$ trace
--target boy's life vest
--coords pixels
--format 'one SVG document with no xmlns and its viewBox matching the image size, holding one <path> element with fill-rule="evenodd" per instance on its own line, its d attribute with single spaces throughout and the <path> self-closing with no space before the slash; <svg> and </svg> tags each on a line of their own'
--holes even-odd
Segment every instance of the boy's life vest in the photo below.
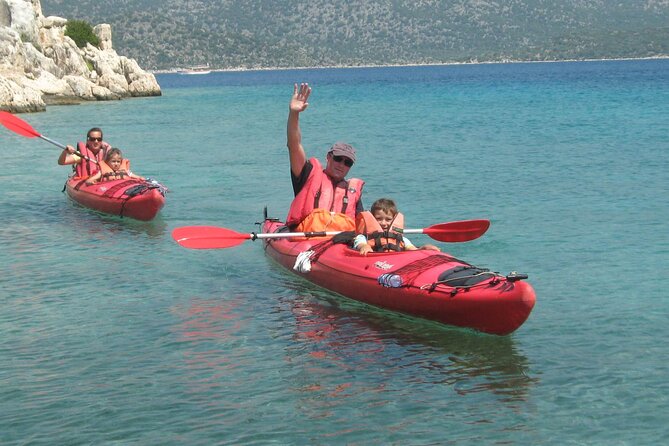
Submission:
<svg viewBox="0 0 669 446">
<path fill-rule="evenodd" d="M 356 208 L 361 197 L 364 181 L 354 178 L 347 180 L 342 180 L 335 185 L 331 179 L 325 173 L 319 161 L 315 158 L 311 158 L 312 169 L 302 189 L 298 192 L 291 205 L 286 221 L 286 225 L 300 231 L 321 231 L 325 230 L 332 231 L 351 231 L 355 229 Z"/>
<path fill-rule="evenodd" d="M 100 181 L 109 181 L 113 180 L 122 179 L 129 175 L 130 169 L 129 160 L 124 158 L 121 162 L 121 165 L 118 171 L 114 171 L 105 161 L 100 161 L 101 176 Z"/>
<path fill-rule="evenodd" d="M 356 233 L 365 235 L 367 242 L 372 248 L 374 252 L 403 251 L 405 247 L 403 236 L 404 222 L 403 214 L 398 212 L 395 217 L 388 231 L 383 231 L 380 225 L 371 212 L 366 211 L 359 213 L 356 219 Z"/>
<path fill-rule="evenodd" d="M 74 166 L 75 176 L 82 179 L 86 179 L 100 171 L 99 164 L 97 164 L 84 158 L 81 158 L 80 162 Z M 93 160 L 99 161 L 98 163 L 103 162 L 107 152 L 111 147 L 108 143 L 104 142 L 101 143 L 101 148 L 96 155 L 90 150 L 84 142 L 77 142 L 77 150 L 83 155 Z"/>
</svg>

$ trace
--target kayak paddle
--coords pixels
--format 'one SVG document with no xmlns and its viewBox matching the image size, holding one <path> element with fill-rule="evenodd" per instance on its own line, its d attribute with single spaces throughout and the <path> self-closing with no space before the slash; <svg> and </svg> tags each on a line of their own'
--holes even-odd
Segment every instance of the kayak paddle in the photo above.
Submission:
<svg viewBox="0 0 669 446">
<path fill-rule="evenodd" d="M 0 124 L 1 124 L 11 131 L 25 137 L 31 138 L 38 137 L 62 149 L 66 149 L 66 146 L 43 135 L 38 132 L 29 124 L 16 116 L 8 112 L 0 111 Z M 81 157 L 97 164 L 97 161 L 89 158 L 80 153 L 79 151 L 74 151 L 75 154 Z"/>
<path fill-rule="evenodd" d="M 473 240 L 478 238 L 486 232 L 490 225 L 490 220 L 479 219 L 477 220 L 467 220 L 436 224 L 426 228 L 420 229 L 405 229 L 401 232 L 405 234 L 425 234 L 435 240 L 446 242 L 464 242 Z"/>
<path fill-rule="evenodd" d="M 273 233 L 241 233 L 225 228 L 213 226 L 187 226 L 174 229 L 172 235 L 176 242 L 183 247 L 193 249 L 220 249 L 234 247 L 248 240 L 299 237 L 319 237 L 334 236 L 342 231 L 328 232 L 295 232 Z M 403 229 L 404 234 L 425 234 L 435 240 L 446 242 L 461 242 L 473 240 L 484 234 L 490 226 L 490 220 L 466 220 L 433 225 L 427 228 L 419 229 Z"/>
</svg>

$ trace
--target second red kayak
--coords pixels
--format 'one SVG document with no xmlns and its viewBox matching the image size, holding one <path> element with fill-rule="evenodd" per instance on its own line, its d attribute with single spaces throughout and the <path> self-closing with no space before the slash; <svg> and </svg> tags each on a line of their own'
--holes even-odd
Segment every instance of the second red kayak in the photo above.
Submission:
<svg viewBox="0 0 669 446">
<path fill-rule="evenodd" d="M 82 180 L 78 178 L 71 178 L 66 182 L 65 190 L 70 198 L 81 205 L 107 214 L 131 218 L 143 221 L 148 221 L 153 219 L 165 204 L 165 196 L 166 188 L 155 181 L 145 181 L 134 179 L 124 179 L 101 182 L 92 185 L 88 185 Z"/>
</svg>

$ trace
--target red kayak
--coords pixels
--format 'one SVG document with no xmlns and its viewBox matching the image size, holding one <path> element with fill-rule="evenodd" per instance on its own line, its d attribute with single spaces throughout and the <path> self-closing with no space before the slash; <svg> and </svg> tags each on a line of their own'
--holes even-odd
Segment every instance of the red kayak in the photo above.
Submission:
<svg viewBox="0 0 669 446">
<path fill-rule="evenodd" d="M 88 186 L 82 178 L 70 177 L 67 181 L 64 189 L 70 198 L 83 206 L 108 214 L 145 221 L 152 220 L 164 205 L 167 188 L 155 181 L 148 180 L 125 179 L 101 182 Z M 62 149 L 66 149 L 66 146 L 39 133 L 29 124 L 16 116 L 4 111 L 0 111 L 0 123 L 11 131 L 27 138 L 40 138 Z M 81 157 L 82 153 L 74 152 Z"/>
<path fill-rule="evenodd" d="M 514 273 L 504 275 L 474 266 L 445 253 L 425 250 L 384 253 L 371 253 L 363 257 L 346 243 L 335 243 L 333 239 L 318 240 L 307 238 L 296 239 L 276 237 L 263 239 L 266 254 L 290 271 L 317 285 L 346 297 L 378 307 L 454 326 L 469 328 L 482 332 L 498 335 L 507 335 L 519 328 L 527 319 L 535 304 L 535 293 L 531 285 L 525 281 L 526 275 Z M 265 219 L 262 233 L 273 233 L 286 230 L 284 224 L 274 219 Z"/>
<path fill-rule="evenodd" d="M 165 204 L 165 193 L 167 189 L 155 181 L 145 181 L 134 179 L 124 179 L 100 182 L 93 185 L 86 185 L 84 180 L 77 178 L 71 178 L 66 182 L 65 189 L 71 199 L 83 206 L 108 214 L 145 221 L 152 220 Z"/>
</svg>

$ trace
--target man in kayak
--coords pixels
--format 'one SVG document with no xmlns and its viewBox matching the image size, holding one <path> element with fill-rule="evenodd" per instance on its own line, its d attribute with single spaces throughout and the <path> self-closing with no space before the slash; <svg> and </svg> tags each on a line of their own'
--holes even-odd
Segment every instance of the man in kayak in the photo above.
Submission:
<svg viewBox="0 0 669 446">
<path fill-rule="evenodd" d="M 301 141 L 301 131 L 299 125 L 299 116 L 307 107 L 311 89 L 307 83 L 294 84 L 294 91 L 289 107 L 287 126 L 287 144 L 289 152 L 292 184 L 295 196 L 286 219 L 286 225 L 293 230 L 301 232 L 318 231 L 355 231 L 355 216 L 363 210 L 361 197 L 364 181 L 354 178 L 346 180 L 346 176 L 356 160 L 356 151 L 351 145 L 340 142 L 335 143 L 327 152 L 325 169 L 316 157 L 308 159 Z"/>
<path fill-rule="evenodd" d="M 104 160 L 108 151 L 111 147 L 109 144 L 103 141 L 103 134 L 100 128 L 95 127 L 88 130 L 86 142 L 77 142 L 77 149 L 70 145 L 67 145 L 58 158 L 58 165 L 75 165 L 76 176 L 84 178 L 87 178 L 95 174 L 99 171 L 99 162 Z M 83 158 L 76 154 L 77 151 L 86 158 Z"/>
</svg>

